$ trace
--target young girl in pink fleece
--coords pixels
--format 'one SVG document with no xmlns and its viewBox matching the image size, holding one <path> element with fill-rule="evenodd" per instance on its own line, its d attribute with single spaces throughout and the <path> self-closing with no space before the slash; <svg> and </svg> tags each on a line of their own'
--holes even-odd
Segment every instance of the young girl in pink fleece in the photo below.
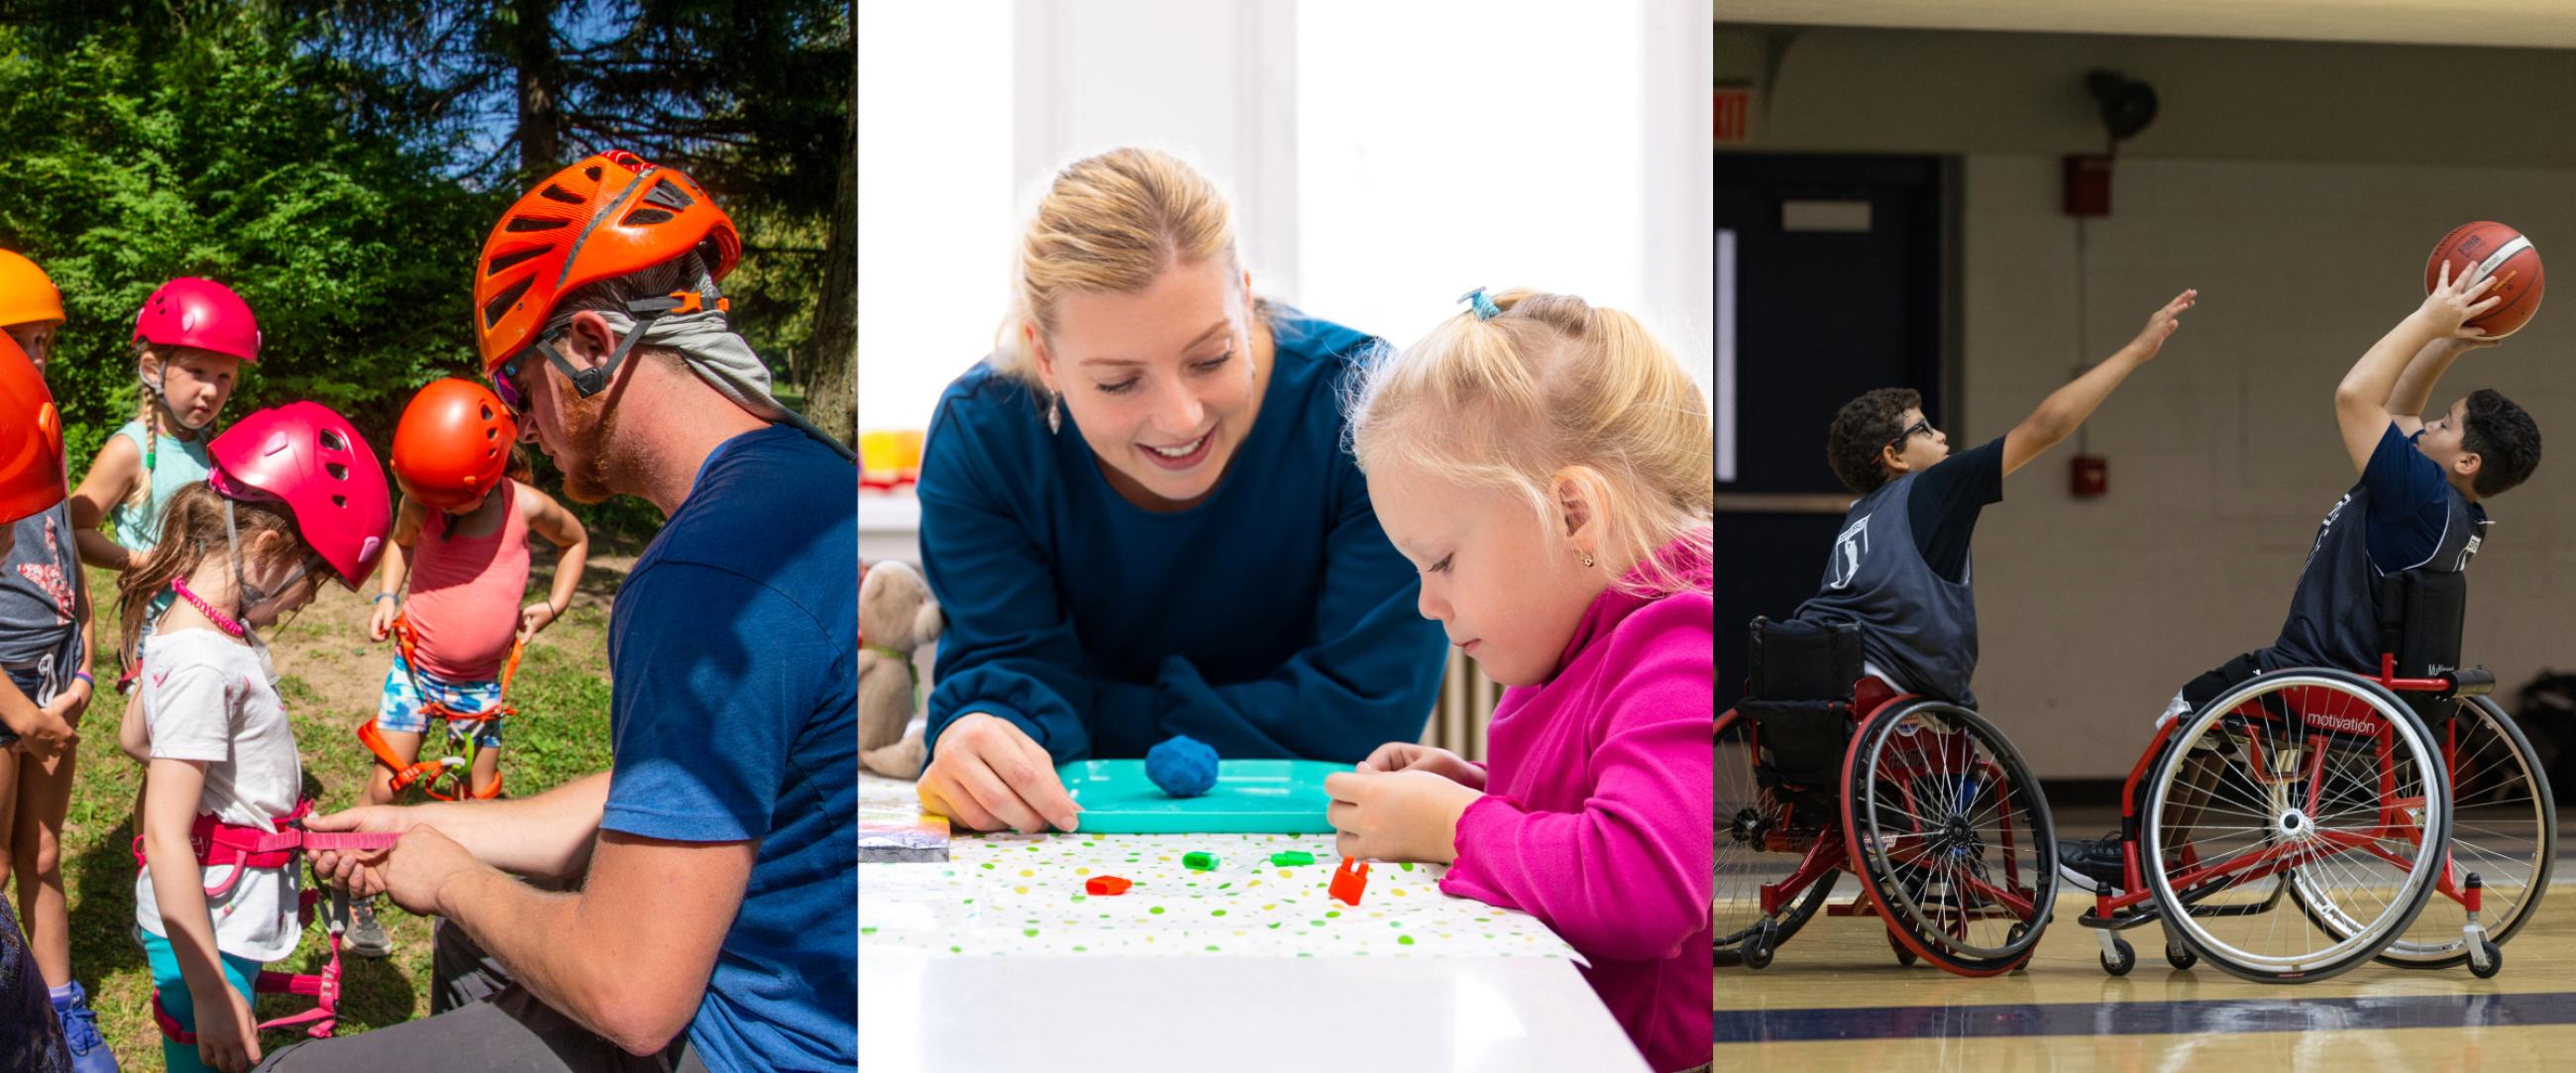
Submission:
<svg viewBox="0 0 2576 1073">
<path fill-rule="evenodd" d="M 1584 975 L 1656 1071 L 1702 1068 L 1712 1055 L 1712 780 L 1708 744 L 1714 717 L 1711 416 L 1706 397 L 1667 350 L 1628 315 L 1559 294 L 1476 291 L 1466 311 L 1372 371 L 1351 402 L 1353 447 L 1384 532 L 1421 572 L 1420 610 L 1507 690 L 1492 720 L 1486 766 L 1422 745 L 1393 741 L 1327 784 L 1342 856 L 1450 863 L 1442 890 L 1538 916 L 1591 962 Z"/>
</svg>

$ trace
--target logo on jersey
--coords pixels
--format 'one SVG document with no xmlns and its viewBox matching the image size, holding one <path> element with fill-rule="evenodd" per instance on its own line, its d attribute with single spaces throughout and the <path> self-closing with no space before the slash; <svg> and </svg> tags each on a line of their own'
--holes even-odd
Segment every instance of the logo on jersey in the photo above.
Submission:
<svg viewBox="0 0 2576 1073">
<path fill-rule="evenodd" d="M 2321 523 L 2318 536 L 2312 545 L 2310 553 L 2311 558 L 2320 550 L 2339 515 L 2354 500 L 2354 493 L 2347 492 L 2325 516 Z"/>
<path fill-rule="evenodd" d="M 1838 536 L 1829 569 L 1831 578 L 1826 588 L 1836 590 L 1848 587 L 1856 576 L 1862 559 L 1868 551 L 1868 528 L 1869 516 L 1865 515 L 1853 521 Z"/>
</svg>

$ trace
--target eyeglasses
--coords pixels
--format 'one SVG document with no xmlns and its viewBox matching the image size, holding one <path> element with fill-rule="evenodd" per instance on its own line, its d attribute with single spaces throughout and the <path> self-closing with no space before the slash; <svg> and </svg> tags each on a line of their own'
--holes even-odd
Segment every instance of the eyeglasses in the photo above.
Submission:
<svg viewBox="0 0 2576 1073">
<path fill-rule="evenodd" d="M 1887 448 L 1900 450 L 1906 441 L 1917 434 L 1932 435 L 1934 430 L 1927 416 L 1908 427 L 1896 437 L 1888 442 Z"/>
</svg>

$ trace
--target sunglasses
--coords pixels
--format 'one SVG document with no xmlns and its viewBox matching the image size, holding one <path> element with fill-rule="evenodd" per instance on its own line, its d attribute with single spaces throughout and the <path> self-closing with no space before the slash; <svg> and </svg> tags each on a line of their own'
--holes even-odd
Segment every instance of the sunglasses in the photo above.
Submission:
<svg viewBox="0 0 2576 1073">
<path fill-rule="evenodd" d="M 525 394 L 515 381 L 522 363 L 526 360 L 527 352 L 523 352 L 493 369 L 491 380 L 496 394 L 515 420 L 523 416 L 525 412 Z"/>
<path fill-rule="evenodd" d="M 1908 427 L 1896 437 L 1890 440 L 1886 446 L 1890 449 L 1900 449 L 1906 441 L 1917 434 L 1932 435 L 1934 430 L 1927 416 Z"/>
</svg>

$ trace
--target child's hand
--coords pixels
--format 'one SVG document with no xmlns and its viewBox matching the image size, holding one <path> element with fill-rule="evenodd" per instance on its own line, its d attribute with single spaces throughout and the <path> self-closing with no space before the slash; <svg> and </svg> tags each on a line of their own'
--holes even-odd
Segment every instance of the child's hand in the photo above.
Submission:
<svg viewBox="0 0 2576 1073">
<path fill-rule="evenodd" d="M 2178 316 L 2196 305 L 2197 289 L 2186 289 L 2151 315 L 2142 331 L 2126 348 L 2141 362 L 2154 358 L 2164 343 L 2178 327 Z"/>
<path fill-rule="evenodd" d="M 369 622 L 369 633 L 372 641 L 381 642 L 389 636 L 398 613 L 395 600 L 376 600 Z"/>
<path fill-rule="evenodd" d="M 523 644 L 556 620 L 558 614 L 548 601 L 537 601 L 526 606 L 521 613 L 517 641 Z"/>
<path fill-rule="evenodd" d="M 75 731 L 94 694 L 94 687 L 87 681 L 74 679 L 68 688 L 59 693 L 51 703 L 45 709 Z"/>
<path fill-rule="evenodd" d="M 1447 863 L 1455 860 L 1456 825 L 1466 809 L 1483 794 L 1427 770 L 1338 773 L 1326 777 L 1325 787 L 1333 802 L 1328 809 L 1328 819 L 1337 830 L 1336 851 L 1343 857 Z"/>
<path fill-rule="evenodd" d="M 2499 280 L 2491 275 L 2473 285 L 2465 285 L 2465 278 L 2454 280 L 2450 274 L 2451 266 L 2446 260 L 2439 268 L 2436 286 L 2414 315 L 2432 329 L 2438 338 L 2475 339 L 2484 334 L 2482 328 L 2468 327 L 2464 323 L 2491 310 L 2502 301 L 2501 296 L 2481 299 Z"/>
<path fill-rule="evenodd" d="M 1357 766 L 1359 772 L 1387 772 L 1407 770 L 1424 770 L 1481 792 L 1486 781 L 1483 770 L 1451 751 L 1409 742 L 1389 742 L 1379 747 Z"/>
<path fill-rule="evenodd" d="M 197 1047 L 200 1061 L 211 1068 L 228 1073 L 242 1073 L 261 1060 L 256 1025 L 251 1008 L 243 996 L 228 985 L 218 985 L 220 996 L 200 993 L 192 995 L 197 1016 Z"/>
<path fill-rule="evenodd" d="M 1065 789 L 1048 752 L 1012 722 L 987 713 L 973 712 L 954 720 L 940 736 L 935 758 L 919 779 L 917 791 L 924 808 L 974 830 L 998 830 L 1006 827 L 1036 833 L 1052 826 L 1068 832 L 1076 829 L 1081 808 Z"/>
</svg>

